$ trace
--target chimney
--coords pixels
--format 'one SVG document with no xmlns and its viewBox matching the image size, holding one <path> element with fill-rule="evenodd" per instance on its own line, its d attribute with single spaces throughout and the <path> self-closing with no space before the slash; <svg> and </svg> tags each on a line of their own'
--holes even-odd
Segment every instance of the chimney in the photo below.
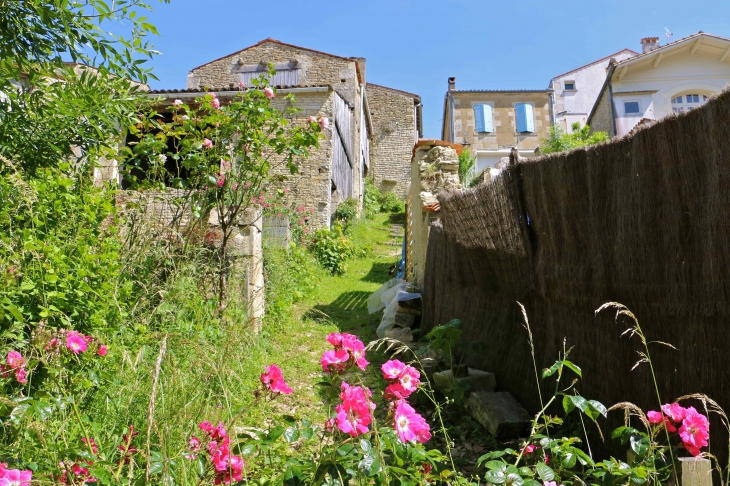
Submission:
<svg viewBox="0 0 730 486">
<path fill-rule="evenodd" d="M 455 88 L 456 78 L 454 77 L 449 77 L 448 80 L 448 89 L 449 91 L 453 91 L 457 88 Z"/>
<path fill-rule="evenodd" d="M 656 49 L 659 47 L 659 37 L 647 37 L 641 39 L 642 53 L 646 53 Z"/>
<path fill-rule="evenodd" d="M 354 60 L 358 65 L 362 79 L 361 80 L 364 85 L 366 82 L 366 59 L 362 57 L 351 57 L 350 59 Z"/>
</svg>

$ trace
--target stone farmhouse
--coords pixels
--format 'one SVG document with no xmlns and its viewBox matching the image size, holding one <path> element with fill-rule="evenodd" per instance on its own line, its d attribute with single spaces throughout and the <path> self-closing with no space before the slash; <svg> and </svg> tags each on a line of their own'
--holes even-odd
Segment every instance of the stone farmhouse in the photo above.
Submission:
<svg viewBox="0 0 730 486">
<path fill-rule="evenodd" d="M 452 77 L 448 82 L 448 90 L 445 97 L 442 131 L 442 140 L 463 145 L 476 159 L 476 174 L 489 170 L 491 175 L 496 175 L 502 167 L 502 159 L 509 156 L 514 146 L 522 157 L 532 157 L 536 155 L 542 138 L 548 137 L 553 118 L 552 90 L 456 90 L 456 79 Z"/>
<path fill-rule="evenodd" d="M 161 108 L 178 98 L 193 98 L 207 92 L 214 92 L 223 103 L 239 93 L 239 82 L 248 87 L 272 65 L 277 72 L 269 81 L 277 90 L 276 102 L 283 108 L 286 102 L 284 94 L 293 93 L 296 100 L 295 106 L 302 110 L 292 122 L 304 125 L 309 116 L 329 118 L 330 125 L 320 146 L 299 168 L 299 173 L 294 175 L 282 168 L 279 173 L 282 186 L 288 189 L 288 196 L 294 204 L 316 210 L 310 224 L 316 227 L 328 227 L 338 204 L 349 197 L 362 201 L 365 179 L 371 176 L 382 189 L 394 191 L 404 197 L 410 177 L 410 163 L 412 148 L 422 132 L 420 96 L 411 93 L 366 83 L 366 62 L 365 58 L 343 57 L 285 43 L 270 38 L 253 45 L 194 68 L 188 74 L 186 90 L 153 90 L 149 94 L 160 98 Z"/>
</svg>

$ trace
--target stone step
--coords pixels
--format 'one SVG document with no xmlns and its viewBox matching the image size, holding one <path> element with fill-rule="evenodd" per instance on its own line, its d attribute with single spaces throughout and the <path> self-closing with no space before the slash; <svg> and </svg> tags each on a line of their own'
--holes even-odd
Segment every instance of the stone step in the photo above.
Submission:
<svg viewBox="0 0 730 486">
<path fill-rule="evenodd" d="M 442 392 L 452 388 L 455 382 L 466 383 L 470 384 L 467 393 L 480 391 L 493 392 L 496 388 L 496 376 L 492 373 L 471 368 L 468 368 L 468 372 L 467 376 L 457 377 L 454 381 L 452 369 L 439 372 L 433 374 L 433 385 L 435 389 Z"/>
<path fill-rule="evenodd" d="M 511 439 L 528 436 L 530 430 L 532 417 L 509 392 L 476 392 L 469 394 L 465 401 L 465 406 L 470 415 L 497 439 Z"/>
</svg>

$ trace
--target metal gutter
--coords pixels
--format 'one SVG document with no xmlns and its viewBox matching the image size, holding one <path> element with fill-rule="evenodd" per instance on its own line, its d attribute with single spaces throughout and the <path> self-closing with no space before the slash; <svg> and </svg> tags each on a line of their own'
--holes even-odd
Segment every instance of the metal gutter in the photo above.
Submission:
<svg viewBox="0 0 730 486">
<path fill-rule="evenodd" d="M 181 92 L 159 93 L 152 93 L 146 94 L 147 97 L 168 98 L 192 98 L 205 96 L 208 92 L 200 91 L 195 92 Z M 290 88 L 281 88 L 276 90 L 277 93 L 301 93 L 326 92 L 332 89 L 331 87 L 327 86 L 321 87 L 312 87 Z M 212 91 L 218 96 L 235 96 L 243 92 L 240 90 L 229 90 L 225 91 Z"/>
</svg>

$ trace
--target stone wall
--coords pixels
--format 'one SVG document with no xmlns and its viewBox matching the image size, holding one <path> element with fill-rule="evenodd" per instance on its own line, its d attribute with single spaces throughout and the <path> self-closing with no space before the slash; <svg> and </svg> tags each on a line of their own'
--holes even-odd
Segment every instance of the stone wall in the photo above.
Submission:
<svg viewBox="0 0 730 486">
<path fill-rule="evenodd" d="M 402 198 L 406 197 L 408 185 L 411 179 L 411 160 L 413 147 L 418 137 L 415 105 L 421 100 L 417 95 L 369 83 L 366 88 L 367 97 L 373 123 L 373 135 L 370 150 L 371 163 L 368 175 L 374 178 L 376 186 L 385 191 L 393 191 Z"/>
<path fill-rule="evenodd" d="M 601 94 L 601 96 L 597 101 L 595 111 L 589 121 L 591 132 L 603 131 L 608 133 L 612 137 L 614 136 L 613 121 L 613 113 L 610 96 L 608 90 L 604 90 Z"/>
<path fill-rule="evenodd" d="M 352 105 L 359 99 L 359 83 L 357 73 L 357 64 L 355 60 L 314 51 L 268 39 L 255 45 L 193 69 L 188 75 L 187 89 L 207 87 L 215 89 L 228 86 L 232 84 L 237 87 L 239 82 L 238 69 L 243 65 L 255 65 L 262 62 L 275 64 L 298 60 L 298 85 L 330 85 Z"/>
<path fill-rule="evenodd" d="M 440 141 L 430 140 L 422 140 L 416 143 L 411 164 L 411 171 L 412 183 L 408 194 L 406 252 L 406 280 L 418 286 L 423 285 L 430 224 L 431 220 L 439 216 L 440 207 L 437 197 L 438 193 L 443 190 L 452 190 L 461 188 L 458 175 L 458 155 L 461 151 L 461 146 Z"/>
</svg>

